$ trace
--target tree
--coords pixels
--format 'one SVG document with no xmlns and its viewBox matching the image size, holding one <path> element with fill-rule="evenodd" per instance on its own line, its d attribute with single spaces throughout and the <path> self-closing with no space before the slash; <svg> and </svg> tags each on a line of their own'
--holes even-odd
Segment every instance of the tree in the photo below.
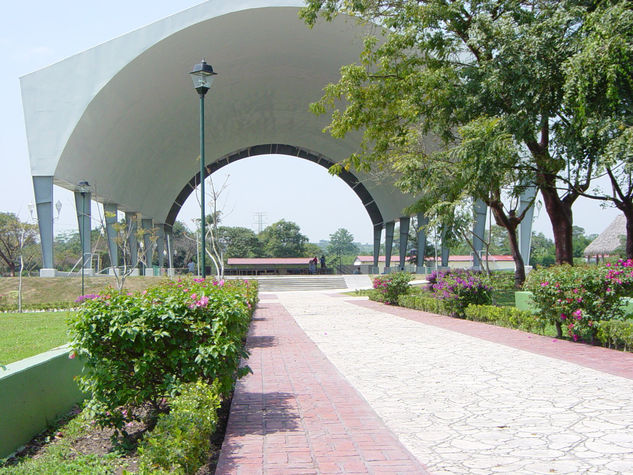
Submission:
<svg viewBox="0 0 633 475">
<path fill-rule="evenodd" d="M 545 237 L 543 233 L 532 233 L 531 246 L 530 263 L 533 267 L 542 266 L 546 267 L 555 264 L 555 246 L 553 241 L 549 238 Z"/>
<path fill-rule="evenodd" d="M 577 226 L 573 226 L 573 252 L 575 258 L 582 258 L 584 255 L 584 251 L 587 246 L 598 236 L 594 234 L 586 235 L 583 227 Z"/>
<path fill-rule="evenodd" d="M 491 209 L 495 222 L 506 230 L 509 243 L 509 251 L 515 263 L 515 284 L 520 287 L 525 279 L 525 265 L 519 249 L 517 230 L 531 205 L 521 208 L 520 196 L 526 189 L 526 178 L 519 165 L 522 161 L 518 146 L 499 119 L 480 118 L 472 121 L 467 125 L 458 128 L 459 142 L 447 149 L 428 154 L 424 152 L 424 137 L 419 136 L 412 147 L 406 146 L 402 154 L 397 155 L 396 169 L 404 173 L 399 183 L 407 191 L 424 195 L 415 207 L 436 221 L 440 221 L 445 229 L 451 229 L 467 242 L 474 253 L 474 239 L 480 239 L 488 249 L 488 243 L 484 236 L 474 236 L 472 228 L 474 217 L 470 212 L 467 219 L 456 220 L 457 209 L 465 204 L 470 208 L 475 200 L 482 201 Z"/>
<path fill-rule="evenodd" d="M 256 233 L 250 229 L 242 227 L 233 227 L 219 226 L 220 239 L 226 244 L 224 255 L 228 258 L 237 257 L 259 257 L 262 253 L 262 243 L 257 237 Z"/>
<path fill-rule="evenodd" d="M 268 257 L 299 257 L 304 255 L 305 251 L 305 246 L 309 239 L 300 232 L 300 228 L 296 223 L 288 221 L 282 220 L 270 225 L 261 232 L 258 237 L 262 244 L 264 255 Z"/>
<path fill-rule="evenodd" d="M 541 0 L 501 0 L 486 2 L 463 0 L 308 0 L 300 15 L 312 27 L 320 16 L 330 21 L 340 13 L 356 16 L 362 22 L 380 25 L 366 36 L 359 63 L 342 67 L 339 83 L 326 85 L 324 96 L 311 107 L 317 114 L 333 108 L 329 131 L 335 137 L 342 137 L 354 130 L 363 130 L 363 141 L 358 152 L 349 156 L 340 166 L 366 170 L 375 164 L 384 166 L 419 141 L 420 136 L 433 136 L 439 138 L 424 152 L 432 158 L 438 153 L 459 158 L 464 132 L 471 134 L 471 153 L 478 149 L 476 161 L 483 165 L 474 175 L 485 169 L 499 171 L 492 180 L 499 184 L 479 196 L 492 198 L 496 223 L 512 231 L 521 214 L 498 203 L 503 191 L 513 197 L 519 196 L 518 188 L 533 182 L 539 189 L 553 228 L 557 262 L 573 263 L 572 242 L 572 206 L 581 192 L 586 191 L 595 170 L 595 157 L 583 155 L 570 156 L 561 146 L 560 139 L 569 119 L 563 103 L 564 62 L 578 51 L 582 23 L 594 2 Z M 522 160 L 509 168 L 507 152 L 499 161 L 491 152 L 485 136 L 490 133 L 499 140 L 509 135 L 516 146 L 514 152 Z M 562 176 L 573 185 L 561 190 L 558 186 Z M 511 179 L 497 180 L 503 173 L 515 172 Z M 407 179 L 405 166 L 398 171 Z"/>
<path fill-rule="evenodd" d="M 10 273 L 13 278 L 16 274 L 16 271 L 20 265 L 21 257 L 24 259 L 23 251 L 37 242 L 37 227 L 36 225 L 23 222 L 13 213 L 0 212 L 0 258 Z"/>
<path fill-rule="evenodd" d="M 585 154 L 599 157 L 598 169 L 609 177 L 612 192 L 605 192 L 601 190 L 583 191 L 584 196 L 611 203 L 623 212 L 626 218 L 627 239 L 625 248 L 627 258 L 633 258 L 633 40 L 633 3 L 623 0 L 600 1 L 595 9 L 589 13 L 581 31 L 582 39 L 581 49 L 566 63 L 565 99 L 572 114 L 564 146 L 578 154 Z"/>
<path fill-rule="evenodd" d="M 327 253 L 331 255 L 354 255 L 358 254 L 358 246 L 354 242 L 354 237 L 349 231 L 343 228 L 340 228 L 329 236 L 330 240 L 327 250 Z"/>
<path fill-rule="evenodd" d="M 187 263 L 193 260 L 197 260 L 197 241 L 199 238 L 199 234 L 197 235 L 189 230 L 189 228 L 181 221 L 176 221 L 172 227 L 173 243 L 170 243 L 173 248 L 173 252 L 174 256 L 172 265 L 176 268 L 182 268 L 186 267 Z"/>
</svg>

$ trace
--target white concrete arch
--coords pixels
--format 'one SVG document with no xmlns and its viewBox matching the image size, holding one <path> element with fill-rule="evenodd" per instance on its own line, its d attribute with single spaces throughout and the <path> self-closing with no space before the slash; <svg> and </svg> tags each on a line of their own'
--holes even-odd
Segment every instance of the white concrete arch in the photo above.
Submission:
<svg viewBox="0 0 633 475">
<path fill-rule="evenodd" d="M 52 202 L 48 195 L 53 183 L 74 191 L 82 180 L 90 183 L 93 200 L 117 205 L 119 210 L 139 213 L 159 224 L 173 222 L 173 205 L 199 167 L 198 100 L 187 73 L 203 57 L 220 73 L 206 99 L 206 154 L 209 173 L 214 163 L 236 152 L 265 144 L 288 144 L 338 163 L 357 149 L 361 135 L 352 133 L 342 141 L 322 132 L 329 119 L 313 115 L 307 105 L 320 97 L 325 84 L 338 80 L 340 66 L 357 61 L 364 30 L 354 21 L 342 17 L 309 30 L 297 15 L 302 2 L 277 0 L 211 0 L 23 77 L 21 82 L 31 166 L 41 222 Z M 412 200 L 384 181 L 355 172 L 355 180 L 363 183 L 366 193 L 377 210 L 369 214 L 375 226 L 399 219 Z M 45 253 L 45 268 L 53 262 Z M 44 229 L 41 242 L 49 239 Z"/>
</svg>

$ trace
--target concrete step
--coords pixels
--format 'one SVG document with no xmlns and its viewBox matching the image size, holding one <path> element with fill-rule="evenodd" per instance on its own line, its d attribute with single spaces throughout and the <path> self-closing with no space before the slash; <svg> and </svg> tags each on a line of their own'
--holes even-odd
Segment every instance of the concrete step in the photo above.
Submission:
<svg viewBox="0 0 633 475">
<path fill-rule="evenodd" d="M 347 289 L 346 279 L 342 276 L 290 276 L 288 277 L 257 277 L 260 292 L 293 291 L 314 290 Z"/>
</svg>

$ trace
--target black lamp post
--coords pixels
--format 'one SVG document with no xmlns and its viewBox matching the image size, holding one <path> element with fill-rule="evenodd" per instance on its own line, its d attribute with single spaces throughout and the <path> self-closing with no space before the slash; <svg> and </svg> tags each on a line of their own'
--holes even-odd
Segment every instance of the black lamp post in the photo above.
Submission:
<svg viewBox="0 0 633 475">
<path fill-rule="evenodd" d="M 78 183 L 78 188 L 80 193 L 82 197 L 82 204 L 80 234 L 80 241 L 82 256 L 82 268 L 81 272 L 82 282 L 82 291 L 81 295 L 85 295 L 85 251 L 84 243 L 85 241 L 85 236 L 84 236 L 86 227 L 85 223 L 86 209 L 86 195 L 89 191 L 89 183 L 86 181 L 82 181 Z"/>
<path fill-rule="evenodd" d="M 195 90 L 198 92 L 200 99 L 200 174 L 201 208 L 201 277 L 206 278 L 205 257 L 206 250 L 205 247 L 205 191 L 204 187 L 205 169 L 204 119 L 204 99 L 206 94 L 210 88 L 213 81 L 213 76 L 217 74 L 213 70 L 212 66 L 203 59 L 200 63 L 196 64 L 190 74 L 192 78 Z"/>
</svg>

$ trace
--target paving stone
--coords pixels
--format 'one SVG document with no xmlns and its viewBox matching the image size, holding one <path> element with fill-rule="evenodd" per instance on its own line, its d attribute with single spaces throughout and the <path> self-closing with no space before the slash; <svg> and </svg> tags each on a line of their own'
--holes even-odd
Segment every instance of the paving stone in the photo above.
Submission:
<svg viewBox="0 0 633 475">
<path fill-rule="evenodd" d="M 633 418 L 625 418 L 633 404 L 633 360 L 630 355 L 597 348 L 597 357 L 591 348 L 491 326 L 358 300 L 347 302 L 339 297 L 312 295 L 308 303 L 298 294 L 279 294 L 280 301 L 319 348 L 344 376 L 364 397 L 383 420 L 416 457 L 434 473 L 561 473 L 578 473 L 605 467 L 605 461 L 620 462 L 625 450 L 633 453 L 628 436 L 633 428 Z M 630 365 L 611 364 L 622 356 Z M 493 460 L 509 460 L 502 463 L 494 470 Z M 593 452 L 601 457 L 580 457 Z"/>
</svg>

